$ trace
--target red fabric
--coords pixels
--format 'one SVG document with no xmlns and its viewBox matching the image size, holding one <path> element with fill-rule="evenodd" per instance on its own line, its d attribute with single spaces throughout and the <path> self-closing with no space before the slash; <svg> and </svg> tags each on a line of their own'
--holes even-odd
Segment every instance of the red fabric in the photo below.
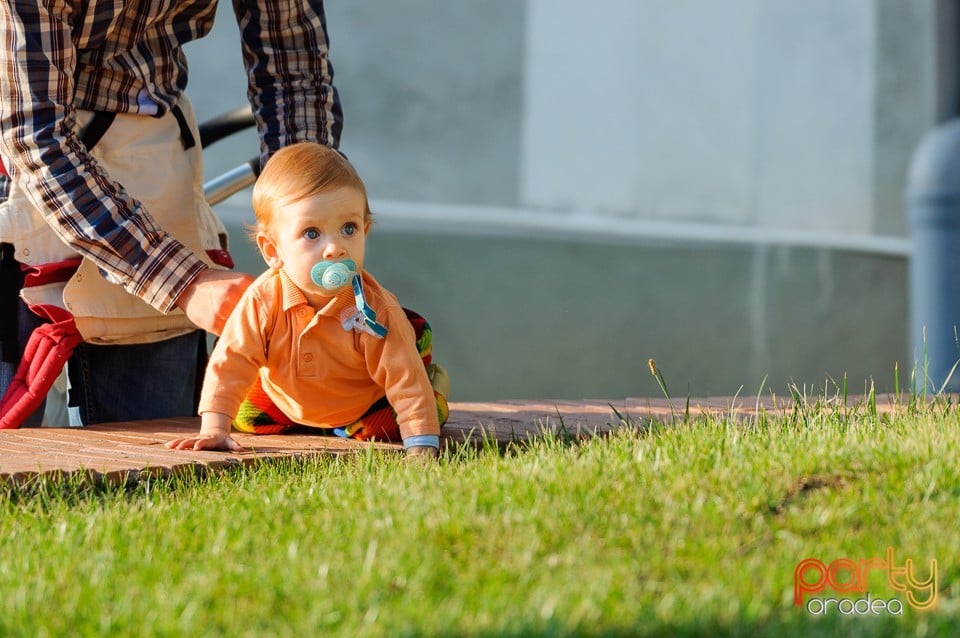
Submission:
<svg viewBox="0 0 960 638">
<path fill-rule="evenodd" d="M 216 250 L 208 249 L 206 252 L 211 261 L 216 264 L 232 270 L 235 266 L 234 262 L 230 253 L 225 250 Z"/>
<path fill-rule="evenodd" d="M 350 436 L 357 440 L 370 441 L 401 442 L 402 438 L 396 417 L 396 413 L 386 401 L 381 400 L 359 419 L 362 427 Z"/>
<path fill-rule="evenodd" d="M 82 260 L 79 258 L 73 258 L 58 262 L 52 262 L 40 265 L 32 266 L 21 264 L 21 267 L 24 274 L 24 287 L 28 288 L 56 282 L 67 282 L 79 267 Z M 44 317 L 41 312 L 36 312 Z"/>
<path fill-rule="evenodd" d="M 2 159 L 0 159 L 0 175 L 4 175 L 4 176 L 8 175 L 8 174 L 3 163 Z"/>
<path fill-rule="evenodd" d="M 14 378 L 0 402 L 0 429 L 19 428 L 23 421 L 38 408 L 75 348 L 82 340 L 71 314 L 65 310 L 51 305 L 34 305 L 31 310 L 41 316 L 50 319 L 51 323 L 46 323 L 34 330 L 28 342 Z"/>
<path fill-rule="evenodd" d="M 32 312 L 49 321 L 34 330 L 27 343 L 14 377 L 0 401 L 0 429 L 17 429 L 41 404 L 75 348 L 82 340 L 71 313 L 54 305 L 37 304 L 30 307 Z M 22 266 L 24 274 L 24 288 L 68 280 L 80 265 L 81 260 L 78 258 L 36 266 Z"/>
</svg>

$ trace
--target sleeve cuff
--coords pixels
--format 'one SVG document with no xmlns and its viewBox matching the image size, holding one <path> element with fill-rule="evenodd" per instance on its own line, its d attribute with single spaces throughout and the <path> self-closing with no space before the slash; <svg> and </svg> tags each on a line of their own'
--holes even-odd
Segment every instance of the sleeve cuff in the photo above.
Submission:
<svg viewBox="0 0 960 638">
<path fill-rule="evenodd" d="M 403 439 L 404 450 L 413 447 L 432 447 L 439 450 L 439 435 L 415 435 Z"/>
<path fill-rule="evenodd" d="M 159 245 L 136 266 L 137 273 L 127 286 L 128 292 L 137 296 L 161 312 L 167 313 L 173 310 L 177 299 L 186 288 L 207 266 L 199 257 L 172 237 L 166 236 Z"/>
</svg>

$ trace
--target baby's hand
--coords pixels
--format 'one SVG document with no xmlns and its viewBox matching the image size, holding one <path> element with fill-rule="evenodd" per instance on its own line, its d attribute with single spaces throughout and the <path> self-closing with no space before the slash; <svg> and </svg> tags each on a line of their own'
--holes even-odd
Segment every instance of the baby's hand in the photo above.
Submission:
<svg viewBox="0 0 960 638">
<path fill-rule="evenodd" d="M 431 446 L 414 446 L 406 449 L 405 453 L 407 458 L 412 461 L 427 462 L 438 458 L 438 449 Z"/>
<path fill-rule="evenodd" d="M 196 436 L 168 441 L 165 446 L 171 449 L 200 451 L 198 450 L 213 450 L 241 452 L 246 450 L 241 446 L 227 434 L 213 433 L 205 434 L 201 433 Z"/>
</svg>

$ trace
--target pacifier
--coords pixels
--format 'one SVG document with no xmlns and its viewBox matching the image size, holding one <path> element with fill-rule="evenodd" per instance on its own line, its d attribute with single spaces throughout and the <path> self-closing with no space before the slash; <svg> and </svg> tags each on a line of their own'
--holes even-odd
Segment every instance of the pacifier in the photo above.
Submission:
<svg viewBox="0 0 960 638">
<path fill-rule="evenodd" d="M 312 267 L 310 275 L 312 282 L 328 291 L 335 291 L 349 284 L 357 274 L 356 264 L 353 260 L 347 259 L 342 261 L 332 261 L 326 260 L 319 262 Z"/>
</svg>

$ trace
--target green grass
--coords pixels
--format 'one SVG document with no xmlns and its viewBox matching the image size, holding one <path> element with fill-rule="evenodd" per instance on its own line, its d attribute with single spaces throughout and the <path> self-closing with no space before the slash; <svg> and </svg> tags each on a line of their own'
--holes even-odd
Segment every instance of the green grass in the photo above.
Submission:
<svg viewBox="0 0 960 638">
<path fill-rule="evenodd" d="M 264 635 L 613 636 L 654 635 L 955 635 L 960 599 L 960 413 L 945 399 L 927 408 L 914 403 L 895 416 L 879 414 L 869 400 L 855 406 L 797 398 L 792 413 L 782 417 L 763 415 L 748 423 L 692 415 L 679 426 L 639 424 L 607 437 L 577 442 L 556 435 L 503 453 L 492 447 L 449 451 L 439 464 L 423 467 L 386 453 L 283 462 L 229 471 L 205 478 L 149 479 L 121 489 L 49 481 L 7 489 L 0 502 L 0 635 Z M 896 548 L 898 564 L 911 557 L 925 576 L 930 559 L 938 560 L 939 602 L 934 612 L 920 613 L 905 605 L 904 616 L 815 618 L 793 603 L 793 571 L 799 560 L 883 557 L 888 546 Z M 875 576 L 868 587 L 873 598 L 904 598 Z"/>
</svg>

